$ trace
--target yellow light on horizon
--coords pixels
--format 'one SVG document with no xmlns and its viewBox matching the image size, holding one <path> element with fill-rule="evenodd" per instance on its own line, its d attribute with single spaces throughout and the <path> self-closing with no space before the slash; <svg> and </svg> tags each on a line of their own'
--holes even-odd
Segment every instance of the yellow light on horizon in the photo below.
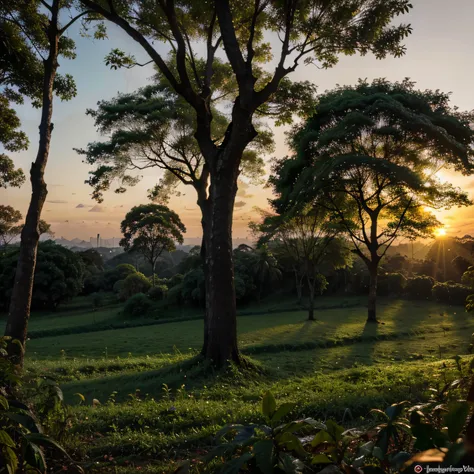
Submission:
<svg viewBox="0 0 474 474">
<path fill-rule="evenodd" d="M 447 233 L 445 228 L 440 228 L 435 231 L 435 235 L 438 237 L 442 237 L 446 236 L 446 232 Z"/>
</svg>

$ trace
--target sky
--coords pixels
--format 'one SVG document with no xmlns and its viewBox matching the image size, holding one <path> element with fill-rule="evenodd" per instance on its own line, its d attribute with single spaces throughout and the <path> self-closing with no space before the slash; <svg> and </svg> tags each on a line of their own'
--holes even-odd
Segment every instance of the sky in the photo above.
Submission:
<svg viewBox="0 0 474 474">
<path fill-rule="evenodd" d="M 80 36 L 78 27 L 71 29 L 70 36 L 76 41 L 78 57 L 75 61 L 60 59 L 60 72 L 73 74 L 78 90 L 77 97 L 67 103 L 55 99 L 53 116 L 54 128 L 50 154 L 45 177 L 48 187 L 48 195 L 42 217 L 51 224 L 56 237 L 89 239 L 98 235 L 107 239 L 120 237 L 120 223 L 128 210 L 135 205 L 147 202 L 147 190 L 157 183 L 161 170 L 148 170 L 144 172 L 142 181 L 124 194 L 106 193 L 104 202 L 99 205 L 91 199 L 91 189 L 85 182 L 91 169 L 72 148 L 85 148 L 88 143 L 101 138 L 94 128 L 93 119 L 85 115 L 86 108 L 94 108 L 99 100 L 111 99 L 119 92 L 129 93 L 149 83 L 153 72 L 152 66 L 114 71 L 104 65 L 104 57 L 113 48 L 119 48 L 135 55 L 139 62 L 147 62 L 147 56 L 124 32 L 108 24 L 108 40 L 96 41 Z M 364 56 L 342 57 L 337 65 L 329 70 L 322 70 L 313 65 L 302 65 L 289 77 L 294 80 L 312 80 L 321 92 L 338 85 L 353 85 L 360 78 L 371 80 L 382 77 L 394 82 L 408 77 L 415 81 L 420 89 L 438 89 L 444 92 L 451 92 L 452 104 L 463 110 L 474 110 L 474 33 L 472 29 L 474 14 L 474 0 L 413 0 L 413 8 L 410 14 L 399 17 L 400 21 L 412 24 L 413 34 L 406 40 L 407 54 L 399 59 L 389 58 L 380 61 L 370 55 Z M 262 184 L 254 185 L 249 184 L 240 187 L 239 207 L 235 209 L 234 238 L 248 238 L 248 221 L 257 218 L 255 207 L 266 208 L 272 192 Z M 26 151 L 10 154 L 16 165 L 28 172 L 37 150 L 40 112 L 27 103 L 17 108 L 22 125 L 30 140 L 30 148 Z M 172 197 L 168 206 L 180 215 L 187 228 L 186 239 L 198 239 L 200 235 L 200 216 L 193 187 L 183 187 L 181 197 Z M 448 235 L 474 234 L 474 207 L 461 209 L 452 209 L 438 213 Z M 32 189 L 28 181 L 21 189 L 0 189 L 0 203 L 13 206 L 25 215 Z M 474 199 L 474 177 L 462 177 L 443 171 L 440 178 L 449 180 L 467 191 Z M 285 156 L 288 152 L 285 142 L 285 127 L 274 127 L 276 147 L 274 153 L 266 158 Z M 157 50 L 166 52 L 164 45 L 156 44 Z"/>
</svg>

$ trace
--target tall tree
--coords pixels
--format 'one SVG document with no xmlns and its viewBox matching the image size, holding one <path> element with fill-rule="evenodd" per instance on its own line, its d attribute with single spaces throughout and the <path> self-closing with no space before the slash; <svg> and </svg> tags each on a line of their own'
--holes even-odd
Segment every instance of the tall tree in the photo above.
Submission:
<svg viewBox="0 0 474 474">
<path fill-rule="evenodd" d="M 30 174 L 32 193 L 30 202 L 21 236 L 20 250 L 5 334 L 19 341 L 24 348 L 30 311 L 33 284 L 38 243 L 40 235 L 39 225 L 43 206 L 47 195 L 47 188 L 44 179 L 44 174 L 49 155 L 52 131 L 53 96 L 55 92 L 63 99 L 71 99 L 76 91 L 72 78 L 68 75 L 62 77 L 57 75 L 59 57 L 74 58 L 74 42 L 65 35 L 68 28 L 77 20 L 84 17 L 90 12 L 84 11 L 69 19 L 61 27 L 60 13 L 66 14 L 72 5 L 72 0 L 21 0 L 14 2 L 3 0 L 0 3 L 0 20 L 7 25 L 11 33 L 5 41 L 12 47 L 7 51 L 2 51 L 0 63 L 2 68 L 0 75 L 8 89 L 9 98 L 13 96 L 17 99 L 26 93 L 36 99 L 33 104 L 41 107 L 41 119 L 39 127 L 39 144 L 36 158 L 31 167 Z M 10 355 L 15 362 L 22 365 L 24 354 L 17 344 L 10 344 L 9 349 Z M 24 80 L 29 70 L 33 71 L 30 80 Z M 8 54 L 13 57 L 13 61 L 8 61 Z M 24 63 L 20 62 L 22 57 L 28 60 Z"/>
<path fill-rule="evenodd" d="M 471 127 L 474 113 L 464 113 L 450 107 L 449 96 L 438 91 L 417 91 L 412 82 L 390 83 L 383 80 L 377 80 L 372 83 L 362 82 L 353 87 L 339 87 L 321 96 L 314 116 L 294 132 L 291 143 L 296 154 L 292 159 L 284 159 L 277 163 L 272 181 L 278 196 L 273 205 L 280 210 L 317 201 L 318 205 L 324 205 L 345 230 L 352 241 L 356 253 L 366 264 L 370 274 L 368 321 L 375 323 L 378 268 L 380 262 L 396 239 L 402 236 L 409 239 L 431 236 L 440 223 L 427 208 L 438 209 L 472 204 L 466 193 L 446 182 L 441 182 L 437 174 L 441 168 L 452 169 L 470 175 L 474 170 L 474 131 Z"/>
<path fill-rule="evenodd" d="M 190 105 L 171 88 L 164 77 L 158 75 L 155 79 L 155 84 L 142 88 L 131 94 L 119 94 L 115 99 L 99 102 L 97 110 L 88 110 L 87 114 L 93 117 L 99 133 L 108 135 L 108 140 L 90 143 L 85 150 L 79 148 L 78 153 L 85 156 L 85 162 L 96 167 L 91 173 L 88 182 L 93 188 L 93 197 L 101 203 L 105 191 L 113 187 L 116 193 L 126 192 L 127 187 L 136 185 L 140 178 L 136 173 L 142 170 L 152 168 L 162 172 L 159 182 L 150 192 L 151 201 L 166 204 L 172 194 L 179 194 L 181 185 L 192 186 L 196 192 L 197 202 L 200 209 L 203 240 L 201 247 L 206 285 L 210 284 L 208 266 L 205 256 L 206 242 L 210 245 L 211 236 L 209 195 L 209 171 L 195 138 L 196 118 Z M 259 129 L 259 135 L 247 148 L 243 154 L 240 169 L 241 175 L 254 184 L 263 173 L 264 162 L 261 155 L 273 151 L 271 132 L 261 124 L 255 124 Z M 214 82 L 221 81 L 216 85 L 222 92 L 210 102 L 213 111 L 212 138 L 216 144 L 222 141 L 230 119 L 216 106 L 223 103 L 224 99 L 237 93 L 235 84 L 228 81 L 231 71 L 229 66 L 226 75 L 224 65 L 219 65 L 222 71 L 214 77 Z M 311 83 L 303 83 L 293 87 L 287 87 L 285 97 L 292 107 L 300 109 L 300 113 L 306 115 L 311 108 L 315 90 Z M 207 345 L 207 313 L 205 319 L 203 353 Z"/>
<path fill-rule="evenodd" d="M 147 204 L 134 207 L 127 214 L 121 225 L 121 230 L 124 236 L 120 243 L 127 251 L 132 250 L 139 252 L 146 258 L 152 267 L 153 287 L 155 284 L 155 269 L 157 261 L 165 250 L 169 252 L 176 250 L 176 242 L 183 244 L 183 234 L 187 230 L 178 215 L 167 207 L 162 205 L 154 204 Z"/>
<path fill-rule="evenodd" d="M 250 226 L 260 243 L 269 241 L 275 248 L 275 253 L 289 263 L 294 273 L 299 302 L 301 301 L 303 284 L 306 283 L 309 295 L 308 304 L 308 320 L 314 320 L 314 305 L 316 292 L 321 292 L 327 283 L 323 273 L 349 266 L 352 260 L 350 250 L 345 240 L 337 237 L 341 230 L 339 225 L 332 221 L 330 213 L 323 207 L 314 207 L 305 209 L 296 215 L 266 215 L 261 223 L 252 223 Z"/>
<path fill-rule="evenodd" d="M 209 271 L 208 292 L 208 329 L 205 356 L 217 365 L 223 365 L 230 361 L 241 363 L 237 342 L 235 294 L 232 254 L 232 218 L 238 178 L 245 148 L 258 136 L 253 120 L 257 113 L 276 114 L 279 121 L 291 120 L 292 108 L 288 100 L 283 108 L 277 105 L 285 101 L 280 86 L 290 81 L 286 77 L 296 69 L 301 61 L 314 62 L 323 67 L 331 67 L 337 62 L 338 54 L 373 53 L 380 59 L 388 54 L 398 56 L 405 52 L 401 42 L 411 32 L 408 25 L 393 26 L 392 20 L 395 16 L 408 12 L 411 6 L 408 0 L 314 0 L 308 1 L 296 0 L 280 1 L 258 0 L 248 2 L 224 0 L 206 1 L 189 1 L 160 0 L 153 2 L 138 0 L 126 2 L 115 0 L 80 0 L 84 7 L 93 10 L 121 28 L 143 48 L 170 85 L 192 108 L 196 119 L 195 136 L 210 178 L 210 185 L 206 198 L 209 208 L 210 243 L 206 243 L 205 254 Z M 237 93 L 229 98 L 230 122 L 221 141 L 215 142 L 212 136 L 212 99 L 223 92 L 216 87 L 215 77 L 222 71 L 223 56 L 229 81 L 236 84 Z M 114 67 L 133 65 L 137 61 L 116 49 L 107 59 Z M 165 59 L 153 45 L 153 41 L 169 43 L 170 57 Z M 274 57 L 276 66 L 273 71 L 265 71 L 260 65 Z M 266 43 L 267 33 L 271 33 L 275 41 Z M 197 50 L 205 52 L 201 57 Z M 277 45 L 272 51 L 272 43 Z"/>
</svg>

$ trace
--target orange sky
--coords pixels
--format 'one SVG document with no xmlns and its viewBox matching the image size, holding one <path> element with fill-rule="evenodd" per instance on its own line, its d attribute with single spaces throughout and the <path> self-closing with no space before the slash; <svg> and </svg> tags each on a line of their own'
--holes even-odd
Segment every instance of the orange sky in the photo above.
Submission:
<svg viewBox="0 0 474 474">
<path fill-rule="evenodd" d="M 78 57 L 76 61 L 61 60 L 61 73 L 72 73 L 77 83 L 78 96 L 67 104 L 56 101 L 53 120 L 55 125 L 46 177 L 49 192 L 43 215 L 44 219 L 51 223 L 57 237 L 89 239 L 99 233 L 105 238 L 120 237 L 119 225 L 125 214 L 134 205 L 147 202 L 147 190 L 156 183 L 159 172 L 147 170 L 141 183 L 124 194 L 106 193 L 104 204 L 98 205 L 89 198 L 91 190 L 84 182 L 90 169 L 72 149 L 85 147 L 88 142 L 99 139 L 91 118 L 85 116 L 85 108 L 94 108 L 98 100 L 112 98 L 118 92 L 130 92 L 146 84 L 153 71 L 151 66 L 129 70 L 111 71 L 103 64 L 103 58 L 114 46 L 133 53 L 139 61 L 146 60 L 145 54 L 120 31 L 111 26 L 108 41 L 96 42 L 78 36 L 76 29 L 71 34 L 78 44 Z M 452 103 L 463 109 L 474 109 L 474 88 L 472 84 L 474 69 L 474 33 L 471 28 L 474 15 L 474 0 L 451 0 L 448 7 L 444 0 L 413 0 L 414 10 L 402 20 L 412 23 L 414 32 L 407 41 L 407 55 L 400 59 L 375 60 L 372 56 L 343 58 L 335 68 L 325 71 L 310 65 L 301 67 L 291 77 L 296 80 L 313 80 L 321 92 L 338 84 L 354 84 L 358 78 L 374 79 L 381 76 L 394 81 L 409 77 L 417 82 L 419 87 L 452 92 Z M 235 209 L 234 237 L 246 238 L 248 221 L 256 216 L 253 207 L 266 207 L 270 191 L 262 185 L 248 185 L 237 199 L 239 207 Z M 187 238 L 200 237 L 200 217 L 193 188 L 187 187 L 179 198 L 173 197 L 169 206 L 178 213 L 187 226 Z M 27 171 L 36 151 L 38 134 L 39 112 L 26 104 L 17 109 L 31 142 L 29 150 L 10 155 Z M 474 234 L 474 208 L 445 211 L 438 214 L 449 234 Z M 29 182 L 20 189 L 0 189 L 0 203 L 11 205 L 25 213 L 31 192 Z M 474 194 L 474 177 L 459 177 L 443 171 L 442 177 L 450 180 Z M 287 152 L 284 142 L 285 127 L 274 128 L 276 144 L 275 156 L 284 156 Z"/>
</svg>

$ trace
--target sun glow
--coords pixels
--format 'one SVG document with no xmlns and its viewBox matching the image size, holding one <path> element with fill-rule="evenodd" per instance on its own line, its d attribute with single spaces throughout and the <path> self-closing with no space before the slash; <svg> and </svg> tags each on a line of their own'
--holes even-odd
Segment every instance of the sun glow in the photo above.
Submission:
<svg viewBox="0 0 474 474">
<path fill-rule="evenodd" d="M 435 231 L 435 235 L 438 237 L 442 237 L 446 236 L 446 232 L 447 233 L 445 228 L 440 228 Z"/>
</svg>

